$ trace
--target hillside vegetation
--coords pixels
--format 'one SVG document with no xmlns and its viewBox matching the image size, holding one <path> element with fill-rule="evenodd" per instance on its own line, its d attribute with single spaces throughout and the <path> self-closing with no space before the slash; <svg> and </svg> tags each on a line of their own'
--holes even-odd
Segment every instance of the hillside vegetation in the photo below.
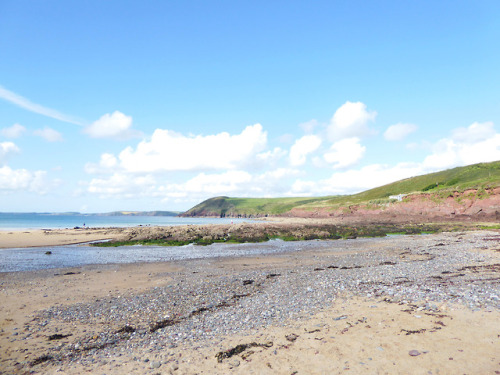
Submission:
<svg viewBox="0 0 500 375">
<path fill-rule="evenodd" d="M 407 195 L 414 194 L 425 194 L 439 198 L 447 196 L 455 192 L 462 193 L 469 190 L 474 190 L 480 195 L 489 195 L 488 191 L 500 186 L 500 161 L 488 163 L 481 163 L 409 178 L 352 195 L 301 198 L 241 198 L 219 197 L 208 199 L 187 211 L 181 216 L 203 216 L 236 217 L 240 216 L 247 217 L 277 216 L 286 214 L 293 210 L 310 211 L 317 209 L 327 209 L 335 210 L 354 205 L 371 205 L 375 208 L 382 207 L 392 201 L 389 197 L 401 194 Z"/>
<path fill-rule="evenodd" d="M 180 216 L 218 216 L 223 217 L 227 216 L 231 217 L 240 216 L 254 216 L 277 215 L 285 213 L 296 207 L 301 206 L 305 204 L 323 201 L 327 198 L 332 198 L 334 197 L 298 198 L 242 198 L 216 197 L 207 200 L 197 205 Z"/>
</svg>

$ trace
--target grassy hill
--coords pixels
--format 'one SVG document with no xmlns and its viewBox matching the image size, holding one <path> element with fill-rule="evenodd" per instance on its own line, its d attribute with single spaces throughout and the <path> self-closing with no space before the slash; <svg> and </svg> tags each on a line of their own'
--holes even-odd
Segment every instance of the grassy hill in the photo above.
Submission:
<svg viewBox="0 0 500 375">
<path fill-rule="evenodd" d="M 181 216 L 239 216 L 247 216 L 279 215 L 289 211 L 294 208 L 306 204 L 325 200 L 325 197 L 307 198 L 302 197 L 298 198 L 242 198 L 216 197 L 207 200 L 197 205 L 186 212 Z"/>
<path fill-rule="evenodd" d="M 283 214 L 295 208 L 306 210 L 313 210 L 317 208 L 338 208 L 356 204 L 389 202 L 391 195 L 419 193 L 425 192 L 437 195 L 449 194 L 450 190 L 460 192 L 470 189 L 483 190 L 500 186 L 500 161 L 476 164 L 405 179 L 353 195 L 302 198 L 241 198 L 219 197 L 209 199 L 188 210 L 183 216 L 251 216 L 278 215 Z"/>
</svg>

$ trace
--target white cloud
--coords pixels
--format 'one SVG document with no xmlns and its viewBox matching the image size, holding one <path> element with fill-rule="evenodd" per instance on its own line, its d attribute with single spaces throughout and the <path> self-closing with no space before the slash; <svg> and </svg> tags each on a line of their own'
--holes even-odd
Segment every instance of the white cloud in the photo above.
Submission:
<svg viewBox="0 0 500 375">
<path fill-rule="evenodd" d="M 233 194 L 239 191 L 242 184 L 249 184 L 252 180 L 252 175 L 244 171 L 229 171 L 221 174 L 208 174 L 202 173 L 189 180 L 185 183 L 181 185 L 171 185 L 167 187 L 166 191 L 171 190 L 175 192 L 179 192 L 183 191 L 187 194 L 193 193 L 198 194 L 202 193 L 211 196 Z"/>
<path fill-rule="evenodd" d="M 4 163 L 11 154 L 20 152 L 20 150 L 14 143 L 10 142 L 1 142 L 0 145 L 0 164 Z"/>
<path fill-rule="evenodd" d="M 49 142 L 58 142 L 63 141 L 63 139 L 62 134 L 52 128 L 46 127 L 43 129 L 39 129 L 34 131 L 33 134 L 42 138 Z"/>
<path fill-rule="evenodd" d="M 116 111 L 111 114 L 106 114 L 102 116 L 96 121 L 86 127 L 83 131 L 93 138 L 109 138 L 121 140 L 127 139 L 139 136 L 139 132 L 132 130 L 132 117 L 126 115 L 118 111 Z"/>
<path fill-rule="evenodd" d="M 62 121 L 78 125 L 82 125 L 81 121 L 57 111 L 43 106 L 32 102 L 29 100 L 19 95 L 0 86 L 0 98 L 27 110 L 36 113 L 52 118 Z"/>
<path fill-rule="evenodd" d="M 452 139 L 457 142 L 466 143 L 475 143 L 485 141 L 489 139 L 495 137 L 496 133 L 493 122 L 487 122 L 481 123 L 475 122 L 466 128 L 462 127 L 455 129 L 452 133 Z"/>
<path fill-rule="evenodd" d="M 424 172 L 421 165 L 417 163 L 400 163 L 395 166 L 377 164 L 369 165 L 357 170 L 350 170 L 343 172 L 334 173 L 330 178 L 317 181 L 308 181 L 298 180 L 293 183 L 290 195 L 319 195 L 352 194 L 383 185 L 402 179 L 422 174 Z"/>
<path fill-rule="evenodd" d="M 170 171 L 183 171 L 229 169 L 235 169 L 255 162 L 257 154 L 264 150 L 267 143 L 267 134 L 259 123 L 252 126 L 247 126 L 240 134 L 234 135 L 225 132 L 214 135 L 202 136 L 186 136 L 169 130 L 157 129 L 153 134 L 150 140 L 140 142 L 135 150 L 131 147 L 127 147 L 118 156 L 120 168 L 129 172 L 140 173 Z"/>
<path fill-rule="evenodd" d="M 443 169 L 472 164 L 500 160 L 500 134 L 495 132 L 493 122 L 479 123 L 475 122 L 466 128 L 458 128 L 453 131 L 451 137 L 442 139 L 435 144 L 432 148 L 433 153 L 425 158 L 423 165 L 427 171 L 435 171 Z"/>
<path fill-rule="evenodd" d="M 245 171 L 238 170 L 225 172 L 218 174 L 210 174 L 202 173 L 190 179 L 184 183 L 176 184 L 166 184 L 158 189 L 159 196 L 163 196 L 164 200 L 175 199 L 181 199 L 199 201 L 216 196 L 227 195 L 231 196 L 264 197 L 277 196 L 284 195 L 289 188 L 288 182 L 284 182 L 288 178 L 299 174 L 298 170 L 285 168 L 280 168 L 260 174 L 253 175 Z"/>
<path fill-rule="evenodd" d="M 276 180 L 277 181 L 282 180 L 280 179 L 286 178 L 300 174 L 300 172 L 298 169 L 288 168 L 276 168 L 278 169 L 271 170 L 263 173 L 256 178 L 259 183 L 263 183 L 267 181 L 273 181 L 270 183 L 274 184 Z"/>
<path fill-rule="evenodd" d="M 156 181 L 154 177 L 149 175 L 137 177 L 122 173 L 116 173 L 106 179 L 101 179 L 97 178 L 93 179 L 88 183 L 87 190 L 90 193 L 99 195 L 102 198 L 130 198 L 146 196 L 151 196 L 155 188 Z"/>
<path fill-rule="evenodd" d="M 392 125 L 388 127 L 384 134 L 384 138 L 389 141 L 398 141 L 402 140 L 415 131 L 419 128 L 413 124 L 399 123 L 398 124 Z"/>
<path fill-rule="evenodd" d="M 432 153 L 419 163 L 399 163 L 394 166 L 382 164 L 372 164 L 359 169 L 354 169 L 335 173 L 329 178 L 316 181 L 299 179 L 294 182 L 288 195 L 298 195 L 305 196 L 318 195 L 349 194 L 356 193 L 406 178 L 449 168 L 484 162 L 500 160 L 500 134 L 495 131 L 492 122 L 474 123 L 468 127 L 455 129 L 449 138 L 444 138 L 432 145 Z M 344 149 L 339 147 L 328 161 L 336 161 L 345 155 L 353 147 Z"/>
<path fill-rule="evenodd" d="M 327 130 L 329 139 L 333 141 L 345 138 L 354 137 L 361 137 L 372 134 L 375 132 L 368 127 L 369 123 L 374 121 L 377 114 L 375 111 L 367 111 L 365 103 L 359 102 L 350 102 L 348 101 L 340 107 L 335 113 L 331 120 Z"/>
<path fill-rule="evenodd" d="M 306 181 L 298 179 L 292 184 L 289 195 L 294 196 L 311 196 L 316 194 L 325 195 L 330 195 L 330 193 L 324 193 L 322 189 L 318 189 L 318 181 Z M 333 191 L 330 187 L 327 191 Z M 322 188 L 325 186 L 321 186 Z"/>
<path fill-rule="evenodd" d="M 337 169 L 341 169 L 353 166 L 354 165 L 361 160 L 367 148 L 363 146 L 358 142 L 360 142 L 359 138 L 354 137 L 350 138 L 344 139 L 333 144 L 330 148 L 329 152 L 325 153 L 324 156 L 325 161 L 329 163 L 329 164 L 333 164 L 333 168 Z"/>
<path fill-rule="evenodd" d="M 257 154 L 256 156 L 257 160 L 258 160 L 269 165 L 269 163 L 274 163 L 278 161 L 285 156 L 286 156 L 287 152 L 287 151 L 280 148 L 280 147 L 276 147 L 272 150 L 267 151 Z"/>
<path fill-rule="evenodd" d="M 100 165 L 105 168 L 112 168 L 116 166 L 117 164 L 117 160 L 115 156 L 111 154 L 107 153 L 105 153 L 101 155 Z"/>
<path fill-rule="evenodd" d="M 45 180 L 46 172 L 44 171 L 37 171 L 33 172 L 23 169 L 14 170 L 7 166 L 0 167 L 0 192 L 12 192 L 27 191 L 42 194 L 46 193 L 50 187 Z"/>
<path fill-rule="evenodd" d="M 282 196 L 289 190 L 289 183 L 287 179 L 298 175 L 300 173 L 297 169 L 279 168 L 254 175 L 244 170 L 231 170 L 220 173 L 200 173 L 180 183 L 164 182 L 151 175 L 147 175 L 140 177 L 134 174 L 118 172 L 107 178 L 96 178 L 88 182 L 81 183 L 87 193 L 94 194 L 107 199 L 116 199 L 140 197 L 152 197 L 166 201 L 182 201 L 195 204 L 202 200 L 221 195 L 261 197 Z"/>
<path fill-rule="evenodd" d="M 176 199 L 183 198 L 191 200 L 196 199 L 201 197 L 206 198 L 218 195 L 232 194 L 241 191 L 242 187 L 247 187 L 252 181 L 252 175 L 244 171 L 228 171 L 220 174 L 211 174 L 201 173 L 182 183 L 167 183 L 161 184 L 151 175 L 139 177 L 126 173 L 116 173 L 108 178 L 102 179 L 92 179 L 87 186 L 87 191 L 92 194 L 97 194 L 102 197 L 109 198 L 130 198 L 141 196 L 157 197 L 167 199 Z"/>
<path fill-rule="evenodd" d="M 12 139 L 21 137 L 26 131 L 25 127 L 21 125 L 16 123 L 10 127 L 5 127 L 7 128 L 0 129 L 0 135 L 1 135 L 7 138 L 12 138 Z"/>
<path fill-rule="evenodd" d="M 291 148 L 289 156 L 291 166 L 299 166 L 305 164 L 307 155 L 317 150 L 321 145 L 322 141 L 320 137 L 315 135 L 306 135 L 297 140 Z"/>
<path fill-rule="evenodd" d="M 298 126 L 307 134 L 309 134 L 313 132 L 314 130 L 318 125 L 318 121 L 314 119 L 311 120 L 303 123 L 298 124 L 300 125 Z"/>
<path fill-rule="evenodd" d="M 89 174 L 104 173 L 108 172 L 114 169 L 118 164 L 118 160 L 113 154 L 107 153 L 102 154 L 99 162 L 97 165 L 93 163 L 87 163 L 85 166 L 85 171 Z"/>
</svg>

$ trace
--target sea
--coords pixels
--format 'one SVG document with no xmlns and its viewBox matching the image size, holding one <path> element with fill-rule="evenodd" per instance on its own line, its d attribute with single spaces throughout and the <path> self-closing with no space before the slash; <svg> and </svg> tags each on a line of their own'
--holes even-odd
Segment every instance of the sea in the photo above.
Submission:
<svg viewBox="0 0 500 375">
<path fill-rule="evenodd" d="M 110 216 L 95 214 L 81 214 L 73 213 L 69 214 L 51 213 L 0 213 L 0 230 L 48 229 L 60 229 L 80 227 L 100 228 L 101 227 L 119 227 L 148 226 L 165 226 L 195 224 L 227 224 L 232 222 L 237 223 L 239 222 L 250 221 L 250 219 L 211 218 L 188 218 L 172 216 L 134 216 L 130 215 Z"/>
<path fill-rule="evenodd" d="M 214 257 L 251 255 L 283 251 L 289 246 L 276 242 L 270 244 L 226 244 L 216 244 L 208 246 L 196 246 L 192 245 L 167 247 L 157 246 L 126 246 L 115 248 L 92 247 L 87 244 L 37 247 L 33 248 L 14 248 L 0 249 L 0 273 L 64 268 L 83 267 L 91 265 L 97 265 L 127 263 L 158 262 Z M 0 231 L 7 231 L 37 229 L 60 229 L 80 227 L 98 228 L 107 227 L 160 226 L 166 226 L 196 224 L 223 224 L 247 222 L 252 219 L 210 218 L 186 218 L 170 216 L 107 216 L 91 214 L 5 213 L 0 213 Z"/>
<path fill-rule="evenodd" d="M 193 245 L 177 246 L 155 246 L 143 245 L 112 247 L 100 247 L 80 245 L 71 245 L 13 249 L 0 249 L 0 281 L 2 273 L 54 269 L 55 273 L 68 272 L 60 270 L 71 268 L 73 272 L 80 272 L 85 270 L 88 265 L 92 267 L 109 264 L 145 263 L 154 262 L 167 262 L 207 258 L 253 256 L 267 254 L 274 254 L 298 251 L 314 247 L 316 249 L 331 249 L 331 242 L 318 240 L 294 242 L 283 241 L 278 239 L 274 239 L 269 241 L 260 243 L 243 243 L 239 244 L 225 243 L 216 243 L 206 246 Z M 50 255 L 46 253 L 50 250 Z"/>
</svg>

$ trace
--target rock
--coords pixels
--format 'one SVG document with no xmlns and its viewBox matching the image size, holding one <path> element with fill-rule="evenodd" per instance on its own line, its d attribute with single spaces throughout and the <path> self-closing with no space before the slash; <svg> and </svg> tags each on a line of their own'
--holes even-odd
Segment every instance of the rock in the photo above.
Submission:
<svg viewBox="0 0 500 375">
<path fill-rule="evenodd" d="M 299 337 L 297 334 L 291 333 L 293 334 L 286 335 L 285 337 L 288 341 L 293 342 Z"/>
<path fill-rule="evenodd" d="M 152 370 L 153 369 L 159 369 L 157 368 L 161 367 L 162 364 L 161 363 L 157 361 L 153 361 L 150 366 Z"/>
<path fill-rule="evenodd" d="M 228 361 L 228 365 L 232 368 L 234 367 L 238 367 L 240 365 L 240 361 L 237 359 L 232 359 Z"/>
<path fill-rule="evenodd" d="M 417 350 L 410 350 L 408 354 L 411 356 L 419 356 L 421 353 Z"/>
</svg>

